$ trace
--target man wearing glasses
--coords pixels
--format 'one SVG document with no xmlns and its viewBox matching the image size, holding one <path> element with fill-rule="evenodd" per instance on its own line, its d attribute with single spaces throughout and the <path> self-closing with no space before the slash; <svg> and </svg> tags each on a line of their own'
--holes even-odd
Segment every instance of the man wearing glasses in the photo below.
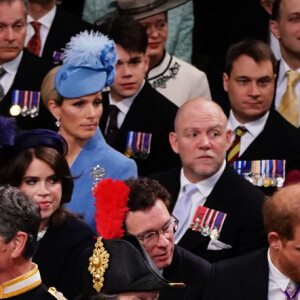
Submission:
<svg viewBox="0 0 300 300">
<path fill-rule="evenodd" d="M 145 178 L 131 179 L 124 182 L 130 187 L 129 200 L 126 206 L 130 208 L 125 221 L 125 229 L 127 233 L 137 236 L 157 267 L 162 270 L 164 278 L 177 282 L 184 282 L 187 286 L 182 289 L 160 291 L 160 299 L 198 299 L 202 299 L 208 276 L 209 276 L 211 267 L 209 263 L 201 258 L 196 256 L 182 248 L 174 244 L 174 233 L 177 227 L 178 221 L 175 216 L 171 216 L 168 210 L 168 206 L 170 201 L 170 195 L 165 188 L 160 185 L 157 181 Z"/>
</svg>

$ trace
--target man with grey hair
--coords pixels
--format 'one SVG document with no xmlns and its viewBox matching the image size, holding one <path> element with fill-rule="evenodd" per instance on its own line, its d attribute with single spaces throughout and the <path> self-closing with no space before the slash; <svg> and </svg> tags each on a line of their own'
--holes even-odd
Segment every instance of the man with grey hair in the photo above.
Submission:
<svg viewBox="0 0 300 300">
<path fill-rule="evenodd" d="M 54 124 L 55 120 L 40 99 L 39 94 L 41 83 L 44 77 L 53 66 L 51 62 L 46 61 L 34 55 L 24 48 L 24 44 L 26 35 L 26 22 L 27 10 L 26 5 L 27 1 L 19 0 L 0 0 L 0 22 L 1 26 L 0 37 L 0 116 L 12 116 L 16 118 L 18 126 L 22 129 L 44 128 L 51 129 L 55 129 Z"/>
<path fill-rule="evenodd" d="M 7 185 L 0 187 L 0 299 L 8 298 L 19 299 L 53 299 L 53 297 L 57 299 L 65 299 L 61 293 L 57 292 L 55 288 L 51 288 L 47 289 L 42 283 L 39 271 L 37 265 L 31 262 L 31 258 L 33 254 L 37 239 L 37 234 L 41 219 L 40 208 L 36 205 L 23 193 L 16 188 Z"/>
</svg>

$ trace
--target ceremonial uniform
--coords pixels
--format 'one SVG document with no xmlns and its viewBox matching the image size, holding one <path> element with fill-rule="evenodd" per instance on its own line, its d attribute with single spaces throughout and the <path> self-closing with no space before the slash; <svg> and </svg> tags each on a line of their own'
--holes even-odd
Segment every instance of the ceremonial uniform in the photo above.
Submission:
<svg viewBox="0 0 300 300">
<path fill-rule="evenodd" d="M 203 300 L 204 293 L 210 273 L 211 269 L 210 263 L 201 258 L 194 255 L 188 251 L 175 244 L 174 251 L 171 265 L 167 267 L 163 271 L 163 275 L 167 280 L 175 282 L 181 282 L 185 283 L 185 287 L 180 289 L 165 289 L 160 291 L 159 300 L 164 300 L 162 299 L 170 300 L 168 299 L 177 300 Z"/>
<path fill-rule="evenodd" d="M 148 71 L 146 79 L 155 89 L 179 107 L 188 100 L 198 97 L 202 97 L 207 99 L 211 99 L 210 91 L 206 74 L 193 66 L 174 56 L 165 51 L 162 61 L 156 66 Z"/>
<path fill-rule="evenodd" d="M 241 255 L 262 247 L 268 244 L 264 230 L 262 215 L 262 208 L 264 200 L 264 195 L 259 189 L 248 182 L 235 172 L 231 167 L 227 165 L 211 192 L 205 200 L 204 207 L 226 214 L 226 216 L 220 232 L 220 236 L 216 239 L 211 238 L 210 235 L 205 236 L 199 231 L 193 231 L 190 226 L 178 243 L 179 245 L 197 255 L 211 262 Z M 169 211 L 173 211 L 180 189 L 180 169 L 174 169 L 167 172 L 154 175 L 153 178 L 157 180 L 168 189 L 172 196 L 172 200 Z"/>
<path fill-rule="evenodd" d="M 0 299 L 5 299 L 28 300 L 35 300 L 33 299 L 42 300 L 50 300 L 56 299 L 67 300 L 61 293 L 57 292 L 55 288 L 47 288 L 42 282 L 39 270 L 38 271 L 38 266 L 34 264 L 34 268 L 30 271 L 18 277 L 11 280 L 0 285 Z"/>
<path fill-rule="evenodd" d="M 88 257 L 84 255 L 85 249 L 94 246 L 96 233 L 87 225 L 73 216 L 68 215 L 66 221 L 62 224 L 58 226 L 50 226 L 43 237 L 39 240 L 38 245 L 33 257 L 33 261 L 38 264 L 43 281 L 48 286 L 54 286 L 64 294 L 66 298 L 73 299 L 82 292 L 83 286 L 83 273 L 88 267 Z"/>
<path fill-rule="evenodd" d="M 39 92 L 41 87 L 42 81 L 44 77 L 53 66 L 51 63 L 31 53 L 26 49 L 24 47 L 22 57 L 12 85 L 0 103 L 0 116 L 11 116 L 10 109 L 14 103 L 13 92 L 15 90 L 24 91 Z M 27 129 L 42 128 L 56 130 L 55 125 L 55 120 L 40 98 L 38 116 L 31 117 L 29 113 L 26 117 L 20 114 L 16 117 L 17 125 L 23 130 Z M 19 101 L 19 105 L 23 108 L 24 100 Z"/>
<path fill-rule="evenodd" d="M 137 165 L 139 177 L 149 174 L 169 169 L 180 164 L 179 156 L 174 153 L 169 143 L 169 133 L 174 130 L 174 121 L 177 110 L 176 106 L 150 86 L 146 81 L 143 87 L 135 98 L 111 146 L 122 153 L 126 153 L 134 159 Z M 133 141 L 128 146 L 128 134 L 130 131 L 136 133 L 151 133 L 151 142 L 149 142 L 149 151 L 144 155 L 138 151 L 133 155 L 137 141 Z M 108 93 L 103 93 L 103 114 L 100 120 L 100 129 L 105 132 L 109 111 L 109 104 Z M 130 153 L 128 150 L 132 150 Z"/>
<path fill-rule="evenodd" d="M 90 140 L 88 140 L 78 155 L 70 168 L 73 176 L 78 177 L 74 182 L 74 188 L 71 201 L 66 206 L 69 210 L 83 217 L 84 221 L 93 228 L 95 228 L 95 215 L 94 198 L 92 194 L 93 185 L 97 183 L 102 178 L 108 178 L 125 180 L 131 177 L 137 177 L 137 172 L 136 165 L 133 160 L 129 159 L 112 148 L 108 145 L 106 143 L 99 128 Z"/>
</svg>

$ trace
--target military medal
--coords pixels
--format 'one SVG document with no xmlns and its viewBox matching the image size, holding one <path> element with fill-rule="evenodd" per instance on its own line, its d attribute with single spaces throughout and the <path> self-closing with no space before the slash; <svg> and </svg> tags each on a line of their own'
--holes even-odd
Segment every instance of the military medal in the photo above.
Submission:
<svg viewBox="0 0 300 300">
<path fill-rule="evenodd" d="M 218 239 L 220 235 L 220 234 L 217 228 L 215 228 L 211 231 L 210 236 L 210 238 L 214 240 L 214 239 Z"/>
<path fill-rule="evenodd" d="M 125 152 L 124 153 L 127 157 L 131 157 L 132 156 L 135 158 L 147 159 L 150 153 L 150 149 L 151 141 L 152 134 L 148 133 L 139 132 L 129 131 L 127 135 L 127 139 Z"/>
<path fill-rule="evenodd" d="M 271 186 L 272 182 L 271 178 L 270 177 L 266 177 L 264 181 L 264 185 L 263 183 L 264 187 L 268 187 Z"/>
<path fill-rule="evenodd" d="M 12 116 L 16 116 L 20 115 L 21 111 L 21 107 L 17 104 L 15 104 L 11 106 L 10 111 L 10 115 Z"/>
<path fill-rule="evenodd" d="M 59 64 L 62 59 L 63 54 L 62 52 L 54 51 L 53 54 L 53 60 L 54 64 Z"/>
</svg>

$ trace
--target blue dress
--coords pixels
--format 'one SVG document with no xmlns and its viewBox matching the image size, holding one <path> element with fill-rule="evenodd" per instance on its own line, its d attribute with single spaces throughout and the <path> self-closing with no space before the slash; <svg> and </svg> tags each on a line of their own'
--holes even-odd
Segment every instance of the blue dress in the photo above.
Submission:
<svg viewBox="0 0 300 300">
<path fill-rule="evenodd" d="M 95 228 L 95 222 L 94 217 L 95 211 L 94 202 L 94 198 L 91 193 L 95 180 L 91 174 L 92 169 L 97 166 L 104 169 L 103 174 L 101 178 L 110 178 L 114 179 L 125 180 L 131 177 L 137 177 L 137 168 L 134 160 L 128 158 L 119 152 L 107 145 L 103 136 L 99 128 L 98 128 L 95 134 L 84 146 L 78 155 L 70 168 L 72 175 L 80 178 L 74 179 L 74 187 L 71 202 L 66 205 L 66 208 L 75 213 L 83 217 L 83 220 L 93 228 Z"/>
</svg>

